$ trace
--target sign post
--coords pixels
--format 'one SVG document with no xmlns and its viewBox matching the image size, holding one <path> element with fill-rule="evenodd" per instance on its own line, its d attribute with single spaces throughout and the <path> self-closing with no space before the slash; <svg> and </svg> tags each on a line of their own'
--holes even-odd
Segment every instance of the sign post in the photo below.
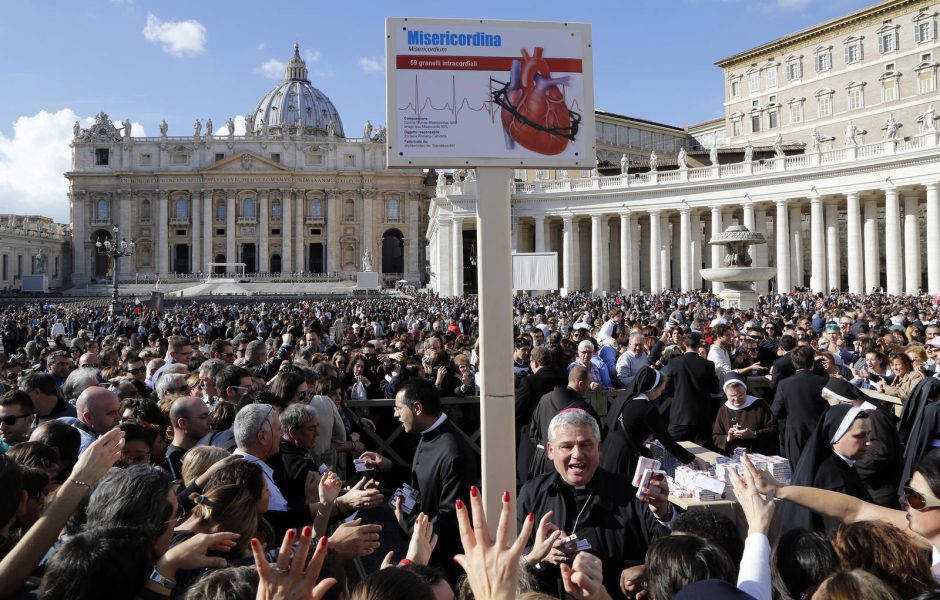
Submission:
<svg viewBox="0 0 940 600">
<path fill-rule="evenodd" d="M 387 167 L 477 168 L 477 245 L 478 249 L 481 373 L 482 489 L 485 510 L 494 536 L 504 490 L 515 496 L 515 438 L 512 303 L 512 256 L 510 222 L 510 202 L 514 168 L 594 168 L 596 163 L 591 41 L 589 24 L 498 21 L 392 18 L 386 19 L 387 105 Z"/>
</svg>

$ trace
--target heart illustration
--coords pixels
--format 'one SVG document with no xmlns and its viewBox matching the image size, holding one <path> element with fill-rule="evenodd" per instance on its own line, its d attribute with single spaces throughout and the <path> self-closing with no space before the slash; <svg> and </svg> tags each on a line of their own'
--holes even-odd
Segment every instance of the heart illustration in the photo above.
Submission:
<svg viewBox="0 0 940 600">
<path fill-rule="evenodd" d="M 560 86 L 569 85 L 569 76 L 553 78 L 548 63 L 543 57 L 543 47 L 535 47 L 531 57 L 526 49 L 521 49 L 522 59 L 512 61 L 510 80 L 506 87 L 494 93 L 494 99 L 502 108 L 500 116 L 508 148 L 513 149 L 517 143 L 530 150 L 547 155 L 555 155 L 561 153 L 575 136 L 580 115 L 569 110 Z"/>
</svg>

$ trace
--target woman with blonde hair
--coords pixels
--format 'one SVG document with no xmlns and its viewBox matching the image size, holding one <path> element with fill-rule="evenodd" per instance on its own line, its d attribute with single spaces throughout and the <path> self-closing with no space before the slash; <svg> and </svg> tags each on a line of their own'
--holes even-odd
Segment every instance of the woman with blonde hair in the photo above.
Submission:
<svg viewBox="0 0 940 600">
<path fill-rule="evenodd" d="M 804 597 L 816 600 L 900 600 L 900 596 L 882 581 L 873 575 L 861 569 L 850 571 L 844 571 L 835 573 L 825 580 L 815 592 L 804 594 Z"/>
</svg>

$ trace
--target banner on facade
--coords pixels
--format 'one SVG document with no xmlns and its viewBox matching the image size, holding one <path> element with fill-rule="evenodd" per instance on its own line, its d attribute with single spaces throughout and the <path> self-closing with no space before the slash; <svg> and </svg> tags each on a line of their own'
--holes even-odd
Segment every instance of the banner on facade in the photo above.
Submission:
<svg viewBox="0 0 940 600">
<path fill-rule="evenodd" d="M 389 167 L 474 167 L 478 166 L 594 168 L 595 164 L 595 131 L 590 24 L 500 21 L 391 18 L 386 20 L 387 44 L 387 154 Z"/>
<path fill-rule="evenodd" d="M 516 291 L 558 291 L 558 252 L 545 252 L 543 253 L 512 253 L 512 289 Z"/>
</svg>

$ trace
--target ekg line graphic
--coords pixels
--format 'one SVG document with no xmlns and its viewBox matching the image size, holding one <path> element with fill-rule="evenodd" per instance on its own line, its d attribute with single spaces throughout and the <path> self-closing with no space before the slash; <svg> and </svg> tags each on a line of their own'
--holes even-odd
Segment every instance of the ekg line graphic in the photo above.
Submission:
<svg viewBox="0 0 940 600">
<path fill-rule="evenodd" d="M 478 108 L 472 104 L 469 98 L 463 97 L 458 104 L 456 96 L 456 83 L 455 76 L 452 76 L 450 100 L 439 107 L 434 105 L 430 96 L 421 99 L 418 76 L 416 73 L 414 84 L 414 95 L 411 101 L 403 107 L 398 107 L 399 112 L 407 111 L 411 112 L 418 118 L 422 117 L 426 110 L 432 110 L 438 112 L 448 112 L 452 114 L 454 123 L 458 121 L 459 114 L 465 109 L 475 112 L 486 111 L 491 118 L 491 122 L 495 123 L 495 117 L 500 108 L 491 100 L 484 100 Z M 570 104 L 569 109 L 575 111 L 582 111 L 579 104 L 575 98 Z M 488 84 L 487 98 L 492 98 L 493 92 L 493 83 L 491 79 Z"/>
<path fill-rule="evenodd" d="M 498 109 L 491 100 L 483 100 L 479 107 L 472 104 L 470 99 L 465 97 L 460 100 L 459 105 L 456 96 L 456 79 L 452 76 L 450 100 L 439 107 L 434 105 L 431 98 L 427 97 L 421 100 L 418 75 L 416 73 L 414 84 L 414 97 L 407 105 L 398 108 L 399 112 L 406 111 L 413 112 L 416 117 L 420 118 L 427 109 L 439 112 L 450 112 L 456 124 L 460 113 L 465 109 L 475 112 L 486 111 L 490 116 L 492 121 L 495 122 L 495 115 Z M 492 98 L 492 83 L 490 83 L 487 97 Z"/>
</svg>

